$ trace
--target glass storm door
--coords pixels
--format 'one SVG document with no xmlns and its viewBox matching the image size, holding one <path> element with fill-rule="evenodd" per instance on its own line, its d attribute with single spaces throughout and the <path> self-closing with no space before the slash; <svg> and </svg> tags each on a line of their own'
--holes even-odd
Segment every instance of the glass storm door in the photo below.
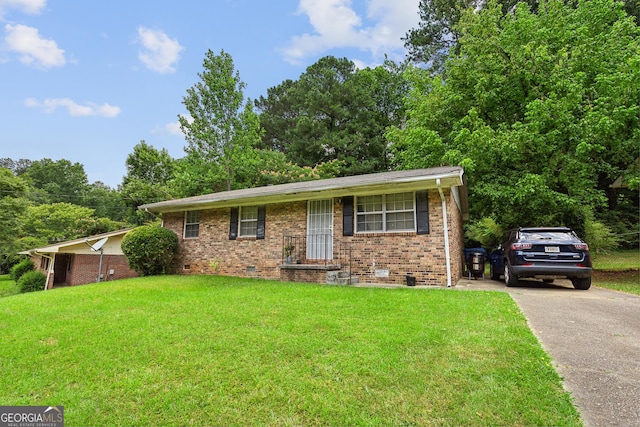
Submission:
<svg viewBox="0 0 640 427">
<path fill-rule="evenodd" d="M 308 212 L 306 250 L 307 259 L 314 260 L 331 260 L 333 257 L 333 199 L 327 199 L 325 200 L 313 200 L 308 202 Z"/>
</svg>

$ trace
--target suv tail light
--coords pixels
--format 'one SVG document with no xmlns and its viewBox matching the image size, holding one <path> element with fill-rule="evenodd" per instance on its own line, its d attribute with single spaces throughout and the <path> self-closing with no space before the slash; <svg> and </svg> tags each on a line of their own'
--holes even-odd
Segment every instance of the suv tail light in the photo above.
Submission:
<svg viewBox="0 0 640 427">
<path fill-rule="evenodd" d="M 513 251 L 514 250 L 522 250 L 531 249 L 532 247 L 532 243 L 513 243 L 511 247 Z"/>
<path fill-rule="evenodd" d="M 589 251 L 588 244 L 584 243 L 576 243 L 572 245 L 576 250 Z"/>
</svg>

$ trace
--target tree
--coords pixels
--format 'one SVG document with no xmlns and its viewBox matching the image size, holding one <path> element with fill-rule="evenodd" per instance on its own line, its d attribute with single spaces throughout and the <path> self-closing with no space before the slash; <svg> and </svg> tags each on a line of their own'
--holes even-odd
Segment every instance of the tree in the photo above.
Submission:
<svg viewBox="0 0 640 427">
<path fill-rule="evenodd" d="M 411 61 L 427 64 L 435 71 L 440 71 L 443 64 L 449 54 L 458 54 L 460 31 L 457 27 L 463 12 L 468 9 L 481 10 L 488 2 L 484 0 L 420 0 L 419 7 L 420 21 L 417 28 L 409 30 L 403 39 L 408 52 L 408 56 Z M 505 13 L 513 8 L 520 0 L 508 0 L 500 2 Z M 531 7 L 537 7 L 538 0 L 527 0 Z"/>
<path fill-rule="evenodd" d="M 16 175 L 20 175 L 24 173 L 32 163 L 31 160 L 25 159 L 20 159 L 16 161 L 10 158 L 2 158 L 0 161 L 0 168 L 6 168 L 12 171 Z"/>
<path fill-rule="evenodd" d="M 43 244 L 67 240 L 115 230 L 123 225 L 109 219 L 95 217 L 93 209 L 67 203 L 54 203 L 39 205 L 29 206 L 25 215 L 22 219 L 22 227 L 21 238 L 30 237 L 38 240 L 28 239 L 32 248 L 34 243 Z"/>
<path fill-rule="evenodd" d="M 262 97 L 255 103 L 260 112 L 260 122 L 265 131 L 262 140 L 264 146 L 285 153 L 288 160 L 300 166 L 313 167 L 326 162 L 335 161 L 340 162 L 340 175 L 351 175 L 389 170 L 388 146 L 383 134 L 387 126 L 400 123 L 402 115 L 402 98 L 405 88 L 405 81 L 402 77 L 402 67 L 387 60 L 383 66 L 372 69 L 356 70 L 354 63 L 346 58 L 339 59 L 328 55 L 306 69 L 297 81 L 287 80 L 280 85 L 269 89 L 267 98 Z"/>
<path fill-rule="evenodd" d="M 464 10 L 470 9 L 477 11 L 485 7 L 489 2 L 485 0 L 420 0 L 419 7 L 420 21 L 417 28 L 410 29 L 403 39 L 408 52 L 408 58 L 414 62 L 426 64 L 434 71 L 440 72 L 445 61 L 450 53 L 457 54 L 459 45 L 460 31 L 458 24 Z M 640 2 L 636 0 L 624 0 L 624 9 L 629 15 L 635 18 L 636 23 L 640 23 Z M 524 0 L 501 0 L 497 2 L 501 5 L 503 14 L 511 12 L 515 9 L 516 5 Z M 525 0 L 532 11 L 536 12 L 540 1 L 536 0 Z M 579 3 L 573 0 L 565 2 L 570 6 Z"/>
<path fill-rule="evenodd" d="M 536 14 L 521 3 L 512 13 L 504 14 L 500 4 L 491 1 L 482 11 L 466 11 L 460 23 L 460 53 L 447 60 L 442 76 L 431 77 L 423 70 L 413 69 L 409 75 L 414 87 L 407 101 L 408 121 L 404 127 L 391 130 L 387 136 L 393 141 L 396 165 L 404 168 L 459 164 L 467 170 L 473 218 L 495 217 L 501 226 L 566 224 L 583 230 L 590 213 L 598 219 L 612 207 L 609 186 L 634 160 L 640 151 L 640 51 L 638 26 L 624 12 L 623 5 L 612 0 L 579 1 L 575 8 L 560 1 L 541 1 Z"/>
<path fill-rule="evenodd" d="M 34 188 L 42 190 L 45 198 L 42 203 L 55 203 L 62 202 L 78 204 L 82 204 L 82 199 L 88 185 L 88 181 L 84 166 L 79 163 L 72 163 L 68 160 L 63 159 L 56 161 L 46 158 L 41 160 L 32 162 L 21 176 L 25 179 L 29 181 Z"/>
<path fill-rule="evenodd" d="M 128 155 L 125 163 L 127 174 L 123 179 L 123 186 L 126 186 L 129 181 L 136 180 L 142 180 L 152 184 L 166 185 L 173 177 L 175 166 L 175 161 L 165 148 L 158 150 L 143 140 L 133 148 L 133 153 Z"/>
<path fill-rule="evenodd" d="M 17 250 L 17 240 L 21 224 L 20 218 L 26 213 L 28 202 L 25 197 L 25 193 L 27 189 L 27 183 L 21 178 L 16 176 L 8 169 L 4 168 L 0 168 L 0 256 L 4 258 L 11 256 Z"/>
<path fill-rule="evenodd" d="M 123 179 L 120 189 L 120 195 L 128 210 L 128 219 L 131 223 L 142 224 L 150 219 L 149 215 L 139 211 L 137 207 L 143 204 L 169 199 L 177 195 L 171 184 L 177 170 L 177 162 L 171 157 L 166 149 L 158 150 L 144 141 L 135 146 L 133 152 L 127 156 L 126 162 L 127 174 Z"/>
<path fill-rule="evenodd" d="M 189 145 L 185 149 L 193 164 L 207 164 L 211 169 L 212 174 L 208 175 L 210 191 L 217 191 L 222 182 L 228 191 L 234 186 L 238 165 L 237 156 L 247 149 L 255 147 L 260 142 L 259 129 L 253 125 L 256 121 L 251 118 L 253 112 L 249 101 L 242 108 L 244 100 L 243 90 L 246 86 L 235 69 L 231 55 L 223 51 L 217 56 L 210 50 L 206 53 L 203 65 L 204 71 L 198 74 L 200 81 L 187 90 L 187 95 L 183 98 L 183 102 L 192 119 L 179 115 L 180 126 Z"/>
</svg>

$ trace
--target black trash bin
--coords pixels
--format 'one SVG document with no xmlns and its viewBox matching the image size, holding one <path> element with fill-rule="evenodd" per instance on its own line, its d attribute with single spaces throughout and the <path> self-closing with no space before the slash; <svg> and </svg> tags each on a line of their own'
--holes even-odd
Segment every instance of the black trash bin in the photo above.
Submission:
<svg viewBox="0 0 640 427">
<path fill-rule="evenodd" d="M 466 258 L 467 270 L 469 279 L 474 278 L 480 278 L 484 279 L 485 262 L 486 258 L 486 252 L 476 251 L 470 251 L 466 253 Z"/>
<path fill-rule="evenodd" d="M 407 286 L 416 286 L 416 276 L 406 275 L 406 282 Z"/>
</svg>

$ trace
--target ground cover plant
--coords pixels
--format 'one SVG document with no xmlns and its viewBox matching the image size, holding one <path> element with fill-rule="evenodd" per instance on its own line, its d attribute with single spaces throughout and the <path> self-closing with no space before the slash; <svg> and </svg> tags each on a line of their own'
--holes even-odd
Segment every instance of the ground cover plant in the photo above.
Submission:
<svg viewBox="0 0 640 427">
<path fill-rule="evenodd" d="M 166 276 L 132 279 L 0 298 L 0 401 L 4 405 L 65 405 L 65 425 L 538 425 L 581 425 L 579 417 L 551 364 L 512 299 L 506 293 L 439 290 L 359 288 L 287 283 L 207 276 Z"/>
</svg>

